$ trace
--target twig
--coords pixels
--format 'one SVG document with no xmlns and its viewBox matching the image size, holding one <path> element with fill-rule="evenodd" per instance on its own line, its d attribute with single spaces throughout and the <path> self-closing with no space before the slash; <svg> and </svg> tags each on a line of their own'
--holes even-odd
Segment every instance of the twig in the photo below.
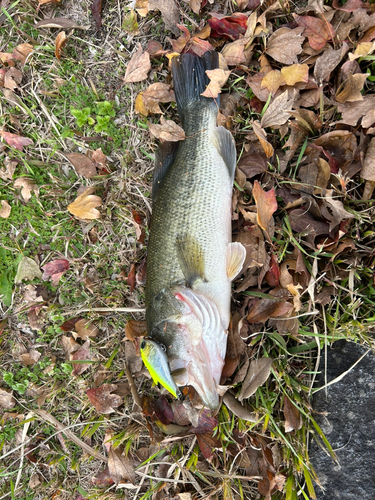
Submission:
<svg viewBox="0 0 375 500">
<path fill-rule="evenodd" d="M 134 402 L 138 405 L 141 410 L 142 406 L 140 398 L 138 394 L 136 386 L 130 370 L 125 360 L 124 365 L 125 371 L 130 387 L 134 400 Z"/>
<path fill-rule="evenodd" d="M 63 316 L 67 316 L 71 315 L 72 316 L 85 312 L 112 312 L 110 311 L 119 312 L 145 312 L 145 308 L 125 307 L 97 307 L 95 308 L 88 308 L 80 309 L 74 312 L 69 311 L 71 312 L 62 313 Z"/>
</svg>

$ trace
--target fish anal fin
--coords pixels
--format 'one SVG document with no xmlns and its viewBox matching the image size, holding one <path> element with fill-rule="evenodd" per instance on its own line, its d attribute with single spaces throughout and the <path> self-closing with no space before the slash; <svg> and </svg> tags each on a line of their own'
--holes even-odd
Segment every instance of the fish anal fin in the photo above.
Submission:
<svg viewBox="0 0 375 500">
<path fill-rule="evenodd" d="M 242 269 L 246 256 L 246 249 L 241 243 L 237 242 L 233 242 L 228 245 L 227 250 L 227 276 L 230 281 L 234 280 L 239 273 Z"/>
<path fill-rule="evenodd" d="M 172 165 L 176 156 L 178 148 L 179 142 L 165 142 L 160 145 L 155 155 L 155 163 L 153 175 L 152 197 L 154 202 L 157 196 L 158 190 L 165 176 Z"/>
<path fill-rule="evenodd" d="M 197 240 L 192 236 L 185 234 L 181 235 L 178 235 L 176 239 L 177 253 L 181 269 L 184 275 L 187 284 L 191 289 L 197 280 L 201 280 L 205 281 L 204 272 L 204 254 L 201 246 Z"/>
<path fill-rule="evenodd" d="M 215 131 L 214 138 L 214 142 L 217 149 L 219 153 L 222 157 L 228 169 L 229 175 L 232 183 L 235 177 L 236 161 L 236 152 L 235 143 L 231 133 L 228 130 L 221 126 L 219 126 Z"/>
</svg>

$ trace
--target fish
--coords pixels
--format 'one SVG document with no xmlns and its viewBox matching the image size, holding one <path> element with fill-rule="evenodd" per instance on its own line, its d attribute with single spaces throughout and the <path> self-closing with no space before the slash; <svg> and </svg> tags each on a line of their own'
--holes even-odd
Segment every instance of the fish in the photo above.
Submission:
<svg viewBox="0 0 375 500">
<path fill-rule="evenodd" d="M 141 357 L 155 384 L 159 383 L 171 393 L 176 398 L 179 396 L 180 392 L 174 380 L 170 371 L 167 354 L 164 346 L 148 338 L 144 338 L 140 344 L 140 349 Z"/>
<path fill-rule="evenodd" d="M 241 272 L 246 253 L 244 247 L 239 243 L 231 241 L 231 215 L 232 189 L 236 165 L 236 151 L 234 141 L 230 131 L 216 125 L 219 100 L 202 96 L 209 82 L 206 71 L 218 67 L 218 53 L 208 51 L 201 57 L 190 54 L 183 54 L 172 58 L 172 70 L 177 107 L 186 138 L 155 165 L 152 192 L 152 214 L 147 253 L 145 293 L 147 336 L 165 347 L 171 373 L 177 386 L 191 385 L 197 392 L 204 406 L 216 410 L 219 404 L 220 380 L 225 358 L 230 317 L 231 281 Z"/>
</svg>

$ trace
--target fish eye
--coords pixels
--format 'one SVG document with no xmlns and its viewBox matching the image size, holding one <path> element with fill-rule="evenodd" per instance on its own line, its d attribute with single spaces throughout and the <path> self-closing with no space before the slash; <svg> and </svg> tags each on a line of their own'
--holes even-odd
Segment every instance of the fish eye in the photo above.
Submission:
<svg viewBox="0 0 375 500">
<path fill-rule="evenodd" d="M 146 346 L 146 341 L 144 340 L 142 340 L 140 347 L 142 349 L 144 349 Z"/>
</svg>

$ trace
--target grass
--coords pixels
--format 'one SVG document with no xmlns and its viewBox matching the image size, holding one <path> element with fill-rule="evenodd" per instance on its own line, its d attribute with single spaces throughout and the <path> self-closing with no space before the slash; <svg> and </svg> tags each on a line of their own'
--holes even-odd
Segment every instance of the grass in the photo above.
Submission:
<svg viewBox="0 0 375 500">
<path fill-rule="evenodd" d="M 103 440 L 109 428 L 113 431 L 113 448 L 122 447 L 135 461 L 137 490 L 132 498 L 149 499 L 165 484 L 182 487 L 182 480 L 189 482 L 192 491 L 222 498 L 257 498 L 257 480 L 241 479 L 251 474 L 251 463 L 245 460 L 238 434 L 243 435 L 247 448 L 257 449 L 263 441 L 272 452 L 273 467 L 286 478 L 285 492 L 275 491 L 271 500 L 314 498 L 314 471 L 308 459 L 308 440 L 313 434 L 332 452 L 316 420 L 311 406 L 312 382 L 316 374 L 316 351 L 342 337 L 374 346 L 370 333 L 374 328 L 375 285 L 373 281 L 373 203 L 361 204 L 361 184 L 357 180 L 344 196 L 345 208 L 356 217 L 347 237 L 359 241 L 360 260 L 325 250 L 313 251 L 305 246 L 304 235 L 294 232 L 282 209 L 276 214 L 277 222 L 271 246 L 280 263 L 293 257 L 297 247 L 309 274 L 317 263 L 315 298 L 334 284 L 338 292 L 325 309 L 305 294 L 302 299 L 308 313 L 300 315 L 296 333 L 280 333 L 274 325 L 255 325 L 247 340 L 246 356 L 275 358 L 270 378 L 251 397 L 252 410 L 256 415 L 256 423 L 238 418 L 222 404 L 214 433 L 222 445 L 210 464 L 204 460 L 194 434 L 175 441 L 135 410 L 129 390 L 120 409 L 108 416 L 97 413 L 85 391 L 102 383 L 126 384 L 125 362 L 129 342 L 123 342 L 125 323 L 131 319 L 142 319 L 142 313 L 96 312 L 95 308 L 143 307 L 144 287 L 139 284 L 131 294 L 126 278 L 133 263 L 140 264 L 146 256 L 145 246 L 137 241 L 132 210 L 141 215 L 147 234 L 154 149 L 147 130 L 147 119 L 134 114 L 134 101 L 138 91 L 145 88 L 145 84 L 122 85 L 122 77 L 136 41 L 122 31 L 122 15 L 114 1 L 106 4 L 105 26 L 100 32 L 75 30 L 58 61 L 54 54 L 55 29 L 37 30 L 33 22 L 40 16 L 31 3 L 16 3 L 7 10 L 2 50 L 10 52 L 21 43 L 32 41 L 35 51 L 23 70 L 21 90 L 16 92 L 23 106 L 3 100 L 0 124 L 8 131 L 29 137 L 35 144 L 21 152 L 11 147 L 1 151 L 2 161 L 16 162 L 12 178 L 0 178 L 0 198 L 13 206 L 9 219 L 0 218 L 0 290 L 12 290 L 14 299 L 3 306 L 0 334 L 1 389 L 14 390 L 15 406 L 3 412 L 0 422 L 0 454 L 4 457 L 0 470 L 0 498 L 40 499 L 49 498 L 124 498 L 123 492 L 112 487 L 99 488 L 91 482 L 104 468 L 104 463 L 88 454 L 39 412 L 41 408 L 95 450 L 102 453 Z M 97 325 L 101 334 L 91 340 L 92 363 L 78 378 L 71 375 L 73 364 L 64 353 L 62 338 L 72 336 L 60 328 L 63 323 L 82 309 L 92 310 L 80 314 Z M 254 95 L 246 86 L 243 75 L 232 75 L 226 90 L 242 95 L 231 117 L 237 145 L 244 149 L 246 135 L 251 129 L 251 120 L 260 116 L 247 105 Z M 55 259 L 68 258 L 70 266 L 55 288 L 50 281 L 35 280 L 15 285 L 14 278 L 22 255 L 35 259 L 40 266 Z M 62 153 L 90 151 L 100 147 L 109 159 L 109 173 L 90 179 L 80 177 Z M 79 188 L 93 185 L 103 200 L 101 219 L 86 223 L 76 220 L 66 208 L 76 197 Z M 69 2 L 60 7 L 44 7 L 53 15 L 72 17 L 82 25 L 90 24 L 88 2 Z M 303 418 L 302 429 L 286 434 L 283 407 L 287 396 Z M 149 39 L 165 39 L 162 19 L 150 15 L 139 23 Z M 40 329 L 29 327 L 30 303 L 26 294 L 29 285 L 41 299 Z M 34 192 L 27 203 L 12 182 L 24 176 L 39 187 L 39 197 Z M 267 297 L 266 290 L 253 289 L 233 295 L 238 308 L 248 299 Z M 307 139 L 297 150 L 286 171 L 294 178 L 307 146 Z M 138 393 L 148 396 L 158 394 L 146 377 L 136 377 Z M 42 356 L 34 365 L 24 366 L 18 356 L 35 348 Z M 292 181 L 275 162 L 271 171 L 279 186 Z M 167 72 L 161 65 L 150 82 L 161 81 Z M 252 197 L 241 187 L 236 191 L 249 204 Z M 174 105 L 164 107 L 166 114 L 176 114 Z M 82 139 L 100 134 L 101 140 Z M 26 444 L 20 448 L 23 431 Z M 240 381 L 233 388 L 240 391 Z"/>
</svg>

